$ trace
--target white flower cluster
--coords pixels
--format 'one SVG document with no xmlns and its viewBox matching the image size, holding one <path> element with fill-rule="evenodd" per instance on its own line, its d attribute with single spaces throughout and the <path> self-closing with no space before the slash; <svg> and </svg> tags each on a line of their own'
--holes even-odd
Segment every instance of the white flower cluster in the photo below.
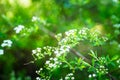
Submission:
<svg viewBox="0 0 120 80">
<path fill-rule="evenodd" d="M 58 47 L 52 47 L 48 46 L 43 48 L 43 52 L 39 52 L 38 50 L 38 54 L 36 50 L 33 50 L 33 55 L 35 52 L 35 56 L 39 58 L 39 59 L 43 57 L 45 56 L 43 55 L 51 55 L 52 53 L 56 53 L 54 54 L 58 57 L 62 55 L 64 53 L 65 53 L 69 52 L 70 48 L 74 47 L 75 45 L 79 43 L 80 40 L 85 40 L 83 39 L 87 40 L 85 39 L 91 40 L 89 41 L 95 43 L 96 41 L 97 45 L 101 44 L 101 42 L 107 40 L 107 39 L 103 37 L 99 40 L 98 35 L 99 34 L 98 31 L 96 35 L 96 33 L 89 32 L 91 31 L 87 28 L 84 28 L 78 31 L 75 29 L 70 30 L 65 32 L 65 35 L 63 39 L 62 40 L 62 35 L 60 32 L 59 34 L 55 36 L 58 40 L 59 42 L 58 43 Z"/>
<path fill-rule="evenodd" d="M 6 47 L 11 47 L 12 45 L 12 41 L 10 40 L 4 40 L 2 44 L 0 45 L 3 47 L 8 46 Z"/>
<path fill-rule="evenodd" d="M 60 48 L 56 48 L 54 52 L 56 56 L 57 57 L 58 57 L 67 52 L 69 52 L 70 48 L 70 46 L 62 45 L 64 46 L 60 46 Z"/>
<path fill-rule="evenodd" d="M 104 42 L 108 40 L 108 38 L 106 37 L 101 37 Z"/>
<path fill-rule="evenodd" d="M 71 29 L 73 30 L 66 31 L 65 34 L 67 36 L 72 36 L 76 35 L 77 31 L 77 29 Z"/>
<path fill-rule="evenodd" d="M 35 22 L 39 20 L 40 19 L 36 16 L 33 16 L 32 18 L 32 22 Z"/>
<path fill-rule="evenodd" d="M 41 24 L 46 25 L 46 21 L 45 20 L 40 18 L 36 16 L 33 16 L 31 21 L 34 22 L 40 21 L 40 23 L 43 23 Z"/>
<path fill-rule="evenodd" d="M 60 34 L 56 35 L 57 40 L 59 41 L 58 44 L 59 45 L 69 45 L 70 47 L 74 47 L 75 45 L 79 43 L 79 41 L 82 41 L 87 40 L 92 43 L 96 46 L 96 45 L 100 45 L 107 40 L 108 40 L 107 37 L 104 37 L 100 36 L 100 32 L 99 31 L 91 32 L 88 28 L 84 28 L 80 30 L 73 29 L 73 30 L 66 31 L 65 34 L 64 38 L 62 40 L 61 37 L 62 39 L 62 34 Z"/>
<path fill-rule="evenodd" d="M 34 54 L 41 52 L 41 48 L 36 48 L 38 49 L 32 50 L 33 55 Z"/>
<path fill-rule="evenodd" d="M 52 69 L 57 68 L 55 67 L 60 67 L 60 66 L 62 63 L 56 58 L 49 58 L 51 59 L 47 60 L 45 64 L 47 69 L 51 70 Z"/>
<path fill-rule="evenodd" d="M 86 32 L 90 30 L 88 28 L 84 28 L 82 29 L 78 32 L 78 33 L 82 35 L 86 35 L 88 33 Z"/>
<path fill-rule="evenodd" d="M 22 31 L 24 27 L 24 25 L 18 25 L 18 26 L 14 28 L 14 29 L 17 34 L 21 32 L 19 31 Z"/>
<path fill-rule="evenodd" d="M 78 35 L 79 33 L 80 40 L 82 40 L 87 39 L 87 35 L 89 30 L 88 28 L 84 28 L 80 30 L 79 29 Z"/>
<path fill-rule="evenodd" d="M 92 78 L 96 77 L 96 74 L 88 74 L 90 75 L 87 77 Z"/>
<path fill-rule="evenodd" d="M 0 55 L 3 55 L 4 54 L 4 50 L 2 49 L 0 49 Z"/>
<path fill-rule="evenodd" d="M 41 48 L 36 48 L 38 49 L 32 50 L 32 54 L 35 59 L 40 59 L 45 56 L 41 53 Z"/>
<path fill-rule="evenodd" d="M 54 50 L 55 47 L 47 46 L 45 46 L 44 48 L 43 46 L 44 52 L 43 54 L 48 55 L 50 56 Z"/>
<path fill-rule="evenodd" d="M 113 2 L 118 3 L 120 1 L 118 0 L 112 0 Z"/>
<path fill-rule="evenodd" d="M 47 79 L 43 79 L 39 77 L 36 77 L 36 80 L 45 80 Z"/>
<path fill-rule="evenodd" d="M 46 46 L 42 48 L 37 48 L 34 50 L 32 50 L 32 54 L 35 59 L 38 60 L 36 59 L 41 59 L 42 58 L 46 56 L 44 55 L 48 55 L 51 56 L 51 54 L 55 52 L 55 48 L 57 51 L 57 47 Z"/>
<path fill-rule="evenodd" d="M 119 59 L 115 62 L 117 62 L 119 69 L 120 67 L 120 59 Z"/>
<path fill-rule="evenodd" d="M 65 80 L 75 80 L 73 73 L 70 73 L 65 76 Z"/>
<path fill-rule="evenodd" d="M 120 24 L 114 24 L 113 26 L 116 28 L 120 28 Z"/>
<path fill-rule="evenodd" d="M 43 68 L 41 68 L 37 71 L 35 72 L 38 74 L 40 74 L 42 72 Z"/>
<path fill-rule="evenodd" d="M 32 50 L 32 54 L 35 59 L 40 59 L 44 57 L 45 55 L 49 55 L 49 56 L 53 53 L 57 56 L 55 57 L 59 57 L 63 54 L 67 52 L 69 52 L 70 46 L 65 45 L 61 46 L 59 48 L 57 47 L 53 47 L 47 46 L 42 48 L 44 49 L 38 48 L 34 50 Z M 43 49 L 43 53 L 42 51 Z"/>
<path fill-rule="evenodd" d="M 58 42 L 58 45 L 68 45 L 72 47 L 76 45 L 77 42 L 78 44 L 79 39 L 80 41 L 78 34 L 77 36 L 78 31 L 75 29 L 70 30 L 65 32 L 65 37 Z"/>
<path fill-rule="evenodd" d="M 61 33 L 57 33 L 59 34 L 55 35 L 55 37 L 59 42 L 62 38 L 62 34 Z"/>
<path fill-rule="evenodd" d="M 108 74 L 108 69 L 104 67 L 106 66 L 101 65 L 97 68 L 96 67 L 96 72 L 99 73 L 104 74 Z"/>
</svg>

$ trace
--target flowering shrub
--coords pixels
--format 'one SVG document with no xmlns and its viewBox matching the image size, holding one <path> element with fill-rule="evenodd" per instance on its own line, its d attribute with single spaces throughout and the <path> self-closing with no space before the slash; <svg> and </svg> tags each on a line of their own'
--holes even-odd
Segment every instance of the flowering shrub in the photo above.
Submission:
<svg viewBox="0 0 120 80">
<path fill-rule="evenodd" d="M 91 30 L 87 28 L 84 28 L 80 30 L 74 29 L 70 30 L 65 32 L 65 34 L 60 33 L 54 36 L 58 40 L 58 44 L 55 46 L 47 46 L 42 48 L 38 48 L 34 50 L 32 50 L 33 58 L 34 56 L 35 61 L 40 59 L 40 60 L 45 58 L 48 56 L 50 57 L 44 62 L 43 67 L 42 67 L 37 71 L 35 72 L 40 76 L 35 79 L 40 80 L 79 80 L 75 75 L 77 70 L 78 70 L 82 71 L 87 70 L 86 74 L 88 75 L 87 77 L 85 76 L 87 80 L 108 80 L 112 79 L 114 80 L 114 76 L 111 75 L 111 71 L 114 67 L 114 69 L 119 69 L 119 62 L 118 58 L 112 59 L 109 58 L 109 56 L 103 57 L 98 57 L 96 53 L 92 50 L 88 50 L 91 52 L 87 54 L 92 57 L 92 59 L 86 58 L 82 53 L 78 52 L 75 50 L 74 49 L 75 46 L 78 46 L 81 41 L 91 43 L 92 46 L 99 46 L 104 45 L 104 43 L 109 39 L 105 36 L 101 35 L 101 33 L 97 31 L 93 32 L 91 32 Z M 63 69 L 67 70 L 66 69 L 66 68 L 69 69 L 70 73 L 65 73 L 63 76 L 61 72 L 60 75 L 55 78 L 54 75 L 56 72 L 56 70 Z M 67 58 L 71 53 L 74 55 L 76 55 L 71 59 Z M 118 67 L 117 67 L 113 65 L 118 65 Z M 114 62 L 117 60 L 117 62 L 118 63 Z M 79 75 L 81 75 L 80 73 Z"/>
<path fill-rule="evenodd" d="M 120 0 L 63 0 L 0 0 L 0 58 L 0 80 L 28 80 L 24 76 L 30 76 L 32 80 L 37 79 L 37 80 L 41 79 L 46 80 L 120 80 L 120 58 L 119 60 L 120 45 Z M 29 62 L 34 56 L 34 61 L 30 61 L 35 64 L 29 64 Z M 10 76 L 10 72 L 14 71 L 14 75 Z M 109 35 L 109 39 L 107 39 L 105 34 Z M 84 26 L 87 26 L 87 28 L 80 29 Z M 33 54 L 31 55 L 30 50 Z"/>
<path fill-rule="evenodd" d="M 90 43 L 88 44 L 94 47 L 98 47 L 104 45 L 108 39 L 107 36 L 104 35 L 98 31 L 97 30 L 93 32 L 91 29 L 85 28 L 79 29 L 81 30 L 76 29 L 72 29 L 68 31 L 67 30 L 64 34 L 60 33 L 59 33 L 56 35 L 48 30 L 44 27 L 41 27 L 42 31 L 47 33 L 52 37 L 57 40 L 57 42 L 56 46 L 46 46 L 41 48 L 37 47 L 36 49 L 32 50 L 32 54 L 35 60 L 33 61 L 32 62 L 32 63 L 38 60 L 42 60 L 45 59 L 44 63 L 43 61 L 43 66 L 38 70 L 35 72 L 40 76 L 35 78 L 37 79 L 35 80 L 78 80 L 83 78 L 75 76 L 78 74 L 81 76 L 81 72 L 85 74 L 86 75 L 82 75 L 86 78 L 83 79 L 90 80 L 107 80 L 111 79 L 115 80 L 114 75 L 110 74 L 114 71 L 119 70 L 120 66 L 120 59 L 117 57 L 109 58 L 109 56 L 99 56 L 96 54 L 98 53 L 93 50 L 89 49 L 89 53 L 85 55 L 82 53 L 76 50 L 76 46 L 79 46 L 81 42 L 84 43 Z M 18 25 L 18 26 L 13 28 L 16 34 L 22 33 L 23 32 L 24 34 L 24 31 L 28 33 L 31 32 L 32 28 L 31 29 L 31 30 L 27 28 L 23 25 Z M 37 26 L 38 22 L 40 25 L 47 25 L 46 21 L 42 20 L 35 16 L 33 16 L 32 19 L 33 24 L 38 28 Z M 12 40 L 3 40 L 3 42 L 1 45 L 1 47 L 11 47 L 13 43 Z M 2 48 L 0 51 L 0 55 L 4 54 L 4 50 Z M 58 70 L 66 70 L 65 72 L 63 71 L 62 72 Z M 27 35 L 21 34 L 22 35 L 27 37 Z M 69 56 L 72 55 L 72 57 Z M 85 69 L 86 71 L 86 72 L 84 71 Z M 76 72 L 80 71 L 79 72 L 79 73 Z M 60 72 L 57 72 L 58 71 Z M 58 74 L 60 75 L 57 75 Z M 56 76 L 58 77 L 55 77 Z"/>
</svg>

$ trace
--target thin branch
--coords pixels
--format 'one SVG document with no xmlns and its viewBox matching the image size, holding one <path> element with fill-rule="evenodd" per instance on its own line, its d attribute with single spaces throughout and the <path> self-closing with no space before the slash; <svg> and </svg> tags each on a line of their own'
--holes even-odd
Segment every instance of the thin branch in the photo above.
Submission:
<svg viewBox="0 0 120 80">
<path fill-rule="evenodd" d="M 117 80 L 110 74 L 108 74 L 108 75 L 110 79 L 111 80 Z"/>
<path fill-rule="evenodd" d="M 77 56 L 80 57 L 87 62 L 91 63 L 90 62 L 90 60 L 88 59 L 79 52 L 75 51 L 77 50 L 71 49 L 69 50 Z"/>
</svg>

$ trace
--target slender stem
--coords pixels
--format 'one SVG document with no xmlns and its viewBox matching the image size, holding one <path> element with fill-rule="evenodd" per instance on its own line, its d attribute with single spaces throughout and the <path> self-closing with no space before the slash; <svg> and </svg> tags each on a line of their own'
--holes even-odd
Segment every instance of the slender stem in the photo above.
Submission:
<svg viewBox="0 0 120 80">
<path fill-rule="evenodd" d="M 79 52 L 75 51 L 77 50 L 71 49 L 69 50 L 77 56 L 80 57 L 87 62 L 90 62 L 88 59 Z"/>
<path fill-rule="evenodd" d="M 117 80 L 110 74 L 107 75 L 110 77 L 110 80 Z"/>
</svg>

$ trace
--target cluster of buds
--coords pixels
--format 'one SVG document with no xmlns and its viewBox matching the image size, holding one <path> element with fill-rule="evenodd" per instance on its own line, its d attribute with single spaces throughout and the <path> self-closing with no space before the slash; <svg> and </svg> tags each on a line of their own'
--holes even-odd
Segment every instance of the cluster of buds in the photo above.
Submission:
<svg viewBox="0 0 120 80">
<path fill-rule="evenodd" d="M 5 46 L 10 47 L 12 46 L 12 41 L 10 40 L 4 40 L 2 44 L 0 45 L 3 47 L 7 47 Z"/>
<path fill-rule="evenodd" d="M 41 48 L 36 48 L 38 49 L 32 50 L 32 54 L 35 59 L 35 60 L 43 58 L 44 56 L 41 52 Z"/>
<path fill-rule="evenodd" d="M 89 74 L 89 76 L 87 77 L 91 78 L 95 78 L 96 76 L 96 74 L 92 73 L 94 74 Z"/>
<path fill-rule="evenodd" d="M 70 48 L 70 46 L 64 45 L 62 46 L 60 46 L 60 48 L 55 49 L 54 54 L 55 52 L 56 57 L 58 57 L 67 52 L 69 52 Z"/>
<path fill-rule="evenodd" d="M 43 79 L 39 77 L 36 77 L 36 80 L 45 80 L 47 79 Z"/>
<path fill-rule="evenodd" d="M 14 28 L 15 32 L 18 34 L 19 33 L 25 28 L 24 25 L 18 25 L 18 26 Z"/>
<path fill-rule="evenodd" d="M 117 62 L 119 69 L 120 67 L 120 59 L 119 59 L 115 62 Z"/>
<path fill-rule="evenodd" d="M 38 74 L 40 74 L 42 72 L 43 68 L 41 68 L 37 71 L 35 72 Z"/>
<path fill-rule="evenodd" d="M 96 71 L 99 75 L 100 72 L 101 75 L 108 74 L 108 69 L 104 67 L 106 66 L 101 65 L 96 69 Z"/>
<path fill-rule="evenodd" d="M 74 75 L 73 77 L 73 73 L 70 73 L 65 76 L 65 80 L 75 80 Z"/>
</svg>

